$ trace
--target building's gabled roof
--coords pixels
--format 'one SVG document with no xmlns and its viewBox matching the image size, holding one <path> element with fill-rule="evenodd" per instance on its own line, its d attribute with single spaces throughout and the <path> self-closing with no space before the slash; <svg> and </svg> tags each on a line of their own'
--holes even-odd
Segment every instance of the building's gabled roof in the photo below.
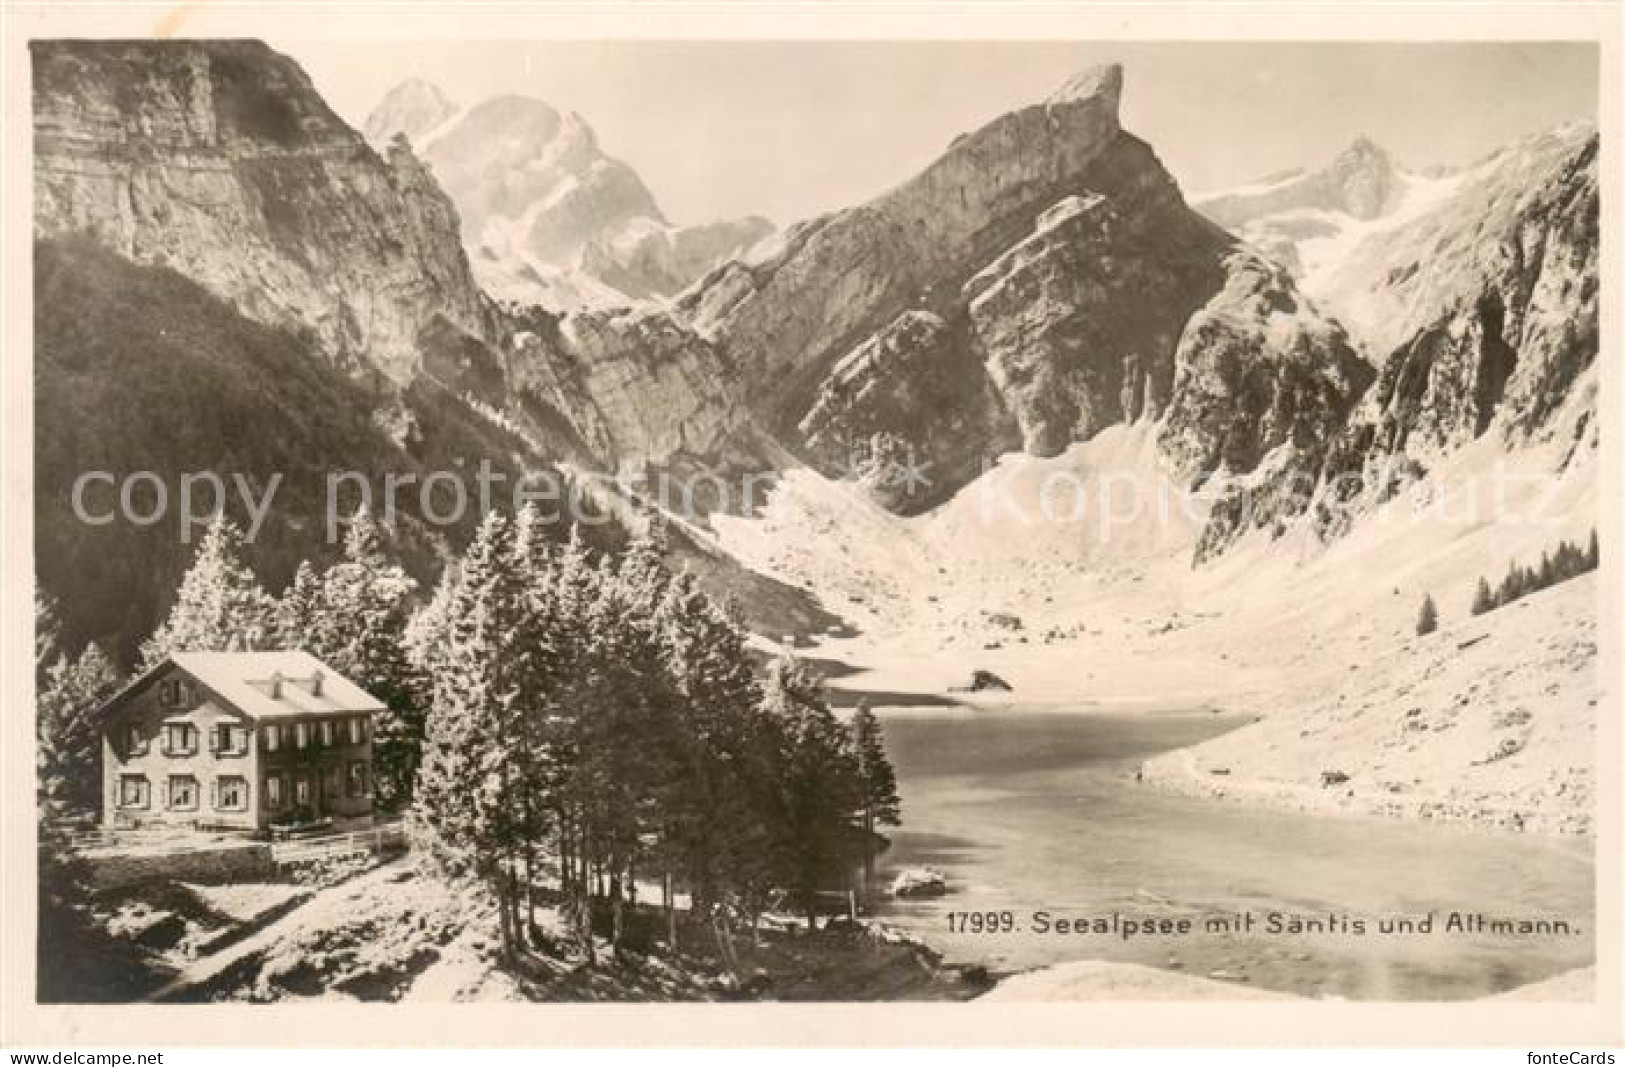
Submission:
<svg viewBox="0 0 1625 1067">
<path fill-rule="evenodd" d="M 298 650 L 247 652 L 186 652 L 172 654 L 171 660 L 246 715 L 258 719 L 383 710 L 384 704 L 308 653 Z M 320 672 L 320 696 L 314 693 L 312 680 Z M 279 695 L 273 697 L 275 677 L 282 676 Z"/>
<path fill-rule="evenodd" d="M 100 714 L 106 716 L 140 691 L 171 665 L 192 676 L 234 709 L 254 720 L 384 710 L 384 704 L 321 661 L 300 649 L 238 652 L 199 651 L 174 653 L 133 681 L 103 705 Z M 317 696 L 313 680 L 319 671 L 321 678 Z"/>
</svg>

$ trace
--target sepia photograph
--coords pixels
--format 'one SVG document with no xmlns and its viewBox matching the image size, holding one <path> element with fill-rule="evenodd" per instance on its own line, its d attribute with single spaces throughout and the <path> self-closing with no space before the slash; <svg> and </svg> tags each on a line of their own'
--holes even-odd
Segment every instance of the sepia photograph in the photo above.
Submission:
<svg viewBox="0 0 1625 1067">
<path fill-rule="evenodd" d="M 7 812 L 35 865 L 8 874 L 27 896 L 27 999 L 51 1007 L 812 1003 L 1407 1005 L 1594 1005 L 1618 985 L 1617 729 L 1618 333 L 1604 282 L 1617 44 L 1571 39 L 780 38 L 327 34 L 266 14 L 257 33 L 197 33 L 180 13 L 150 33 L 24 33 L 7 112 L 29 152 L 8 166 L 28 323 L 7 475 L 29 479 L 15 533 L 32 547 L 31 814 Z"/>
</svg>

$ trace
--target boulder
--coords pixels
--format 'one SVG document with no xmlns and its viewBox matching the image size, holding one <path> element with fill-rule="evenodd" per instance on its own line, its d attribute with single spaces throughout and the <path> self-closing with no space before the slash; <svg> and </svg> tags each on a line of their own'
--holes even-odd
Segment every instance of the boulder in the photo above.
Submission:
<svg viewBox="0 0 1625 1067">
<path fill-rule="evenodd" d="M 891 892 L 894 897 L 900 898 L 941 896 L 947 892 L 946 878 L 939 870 L 927 867 L 907 868 L 900 872 L 892 882 Z"/>
<path fill-rule="evenodd" d="M 977 669 L 973 672 L 967 685 L 951 687 L 950 692 L 974 692 L 993 691 L 1010 692 L 1012 688 L 1009 683 L 990 671 Z"/>
</svg>

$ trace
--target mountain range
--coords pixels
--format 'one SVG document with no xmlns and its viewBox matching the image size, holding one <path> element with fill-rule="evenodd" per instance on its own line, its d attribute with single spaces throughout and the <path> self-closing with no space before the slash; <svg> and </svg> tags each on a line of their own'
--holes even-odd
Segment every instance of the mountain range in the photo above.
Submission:
<svg viewBox="0 0 1625 1067">
<path fill-rule="evenodd" d="M 39 499 L 66 498 L 65 477 L 107 449 L 71 387 L 77 318 L 123 291 L 150 291 L 173 394 L 149 396 L 140 360 L 105 359 L 87 385 L 109 406 L 137 396 L 156 406 L 121 424 L 118 455 L 215 466 L 238 458 L 227 427 L 175 444 L 195 413 L 215 411 L 214 377 L 228 360 L 264 369 L 271 349 L 306 366 L 297 395 L 274 383 L 244 400 L 235 418 L 278 437 L 277 464 L 366 452 L 370 464 L 431 463 L 448 448 L 484 444 L 514 466 L 553 465 L 577 474 L 754 473 L 848 481 L 892 515 L 929 514 L 984 478 L 990 461 L 1013 452 L 1044 461 L 1120 428 L 1144 433 L 1154 467 L 1206 502 L 1186 559 L 1211 565 L 1247 539 L 1338 538 L 1384 501 L 1480 440 L 1508 453 L 1559 440 L 1565 467 L 1596 453 L 1598 139 L 1590 128 L 1564 127 L 1451 173 L 1414 174 L 1364 138 L 1328 165 L 1189 202 L 1150 145 L 1120 126 L 1121 67 L 1086 70 L 1049 96 L 958 137 L 932 164 L 871 201 L 774 231 L 759 219 L 674 228 L 634 171 L 603 153 L 586 121 L 517 95 L 461 107 L 421 81 L 396 88 L 359 132 L 336 117 L 295 61 L 251 40 L 34 43 L 35 237 L 41 266 L 72 299 L 37 301 L 36 333 L 62 342 L 36 354 L 37 426 L 75 424 L 73 434 L 41 433 Z M 704 515 L 680 522 L 708 579 L 789 607 L 762 627 L 826 626 L 818 590 L 768 586 L 716 546 Z M 90 583 L 113 545 L 82 536 L 56 537 L 61 516 L 40 527 L 40 572 L 47 586 Z M 84 638 L 137 627 L 159 610 L 163 584 L 126 574 L 118 622 L 87 606 L 65 622 Z M 610 491 L 604 505 L 633 523 L 649 506 L 634 494 Z M 294 514 L 282 534 L 290 545 L 310 516 Z"/>
</svg>

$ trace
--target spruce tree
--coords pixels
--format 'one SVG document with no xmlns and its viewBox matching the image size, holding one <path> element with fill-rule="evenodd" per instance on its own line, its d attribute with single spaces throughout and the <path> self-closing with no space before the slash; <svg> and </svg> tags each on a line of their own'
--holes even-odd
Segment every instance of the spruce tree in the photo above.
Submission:
<svg viewBox="0 0 1625 1067">
<path fill-rule="evenodd" d="M 36 753 L 40 811 L 52 818 L 74 815 L 93 815 L 98 808 L 101 788 L 100 769 L 100 740 L 94 715 L 100 705 L 120 686 L 120 676 L 98 645 L 89 644 L 75 660 L 61 655 L 40 677 L 37 692 Z"/>
<path fill-rule="evenodd" d="M 464 558 L 445 616 L 445 655 L 437 665 L 433 686 L 435 714 L 430 716 L 412 807 L 414 831 L 427 851 L 451 874 L 477 879 L 492 891 L 498 903 L 504 949 L 510 954 L 523 945 L 524 927 L 519 923 L 520 863 L 525 845 L 519 787 L 525 772 L 522 743 L 515 719 L 520 697 L 507 651 L 517 616 L 519 578 L 513 566 L 510 523 L 498 512 L 491 512 L 482 523 Z"/>
<path fill-rule="evenodd" d="M 876 832 L 878 826 L 899 826 L 901 819 L 901 802 L 897 792 L 895 772 L 886 753 L 881 724 L 865 700 L 860 700 L 849 726 L 862 800 L 863 827 L 868 840 L 865 845 L 865 879 L 873 879 L 873 862 L 880 843 Z"/>
<path fill-rule="evenodd" d="M 375 720 L 375 784 L 379 801 L 387 808 L 399 808 L 409 801 L 411 784 L 422 746 L 426 684 L 411 662 L 406 647 L 409 599 L 417 584 L 385 555 L 379 528 L 364 511 L 352 517 L 346 536 L 343 557 L 323 574 L 313 613 L 310 651 L 387 705 Z"/>
<path fill-rule="evenodd" d="M 238 651 L 265 648 L 277 641 L 276 602 L 264 591 L 244 560 L 242 534 L 218 512 L 209 524 L 190 569 L 183 578 L 174 604 L 165 622 L 142 647 L 142 668 L 153 666 L 172 653 L 184 651 Z"/>
<path fill-rule="evenodd" d="M 762 880 L 760 866 L 768 848 L 768 836 L 754 790 L 771 780 L 771 769 L 757 768 L 754 732 L 759 729 L 761 690 L 750 667 L 743 631 L 705 594 L 691 573 L 684 572 L 671 581 L 657 611 L 656 623 L 666 667 L 678 694 L 675 750 L 680 764 L 679 784 L 668 810 L 662 861 L 669 876 L 686 882 L 699 909 L 727 901 L 751 912 L 745 901 Z"/>
<path fill-rule="evenodd" d="M 276 643 L 283 649 L 305 649 L 320 658 L 326 659 L 327 644 L 321 631 L 326 615 L 321 602 L 322 590 L 319 576 L 310 562 L 304 559 L 299 565 L 293 578 L 277 602 L 275 613 L 276 625 Z"/>
<path fill-rule="evenodd" d="M 1436 606 L 1430 594 L 1424 594 L 1416 624 L 1416 632 L 1418 636 L 1422 636 L 1433 633 L 1438 628 L 1438 618 Z"/>
<path fill-rule="evenodd" d="M 426 679 L 426 686 L 431 689 L 435 666 L 445 661 L 449 611 L 459 583 L 460 567 L 456 561 L 444 566 L 431 598 L 410 619 L 403 635 L 403 644 L 409 660 L 422 678 Z"/>
<path fill-rule="evenodd" d="M 1493 609 L 1496 605 L 1495 600 L 1486 580 L 1481 576 L 1476 587 L 1471 607 L 1471 614 L 1475 616 L 1483 614 Z"/>
</svg>

